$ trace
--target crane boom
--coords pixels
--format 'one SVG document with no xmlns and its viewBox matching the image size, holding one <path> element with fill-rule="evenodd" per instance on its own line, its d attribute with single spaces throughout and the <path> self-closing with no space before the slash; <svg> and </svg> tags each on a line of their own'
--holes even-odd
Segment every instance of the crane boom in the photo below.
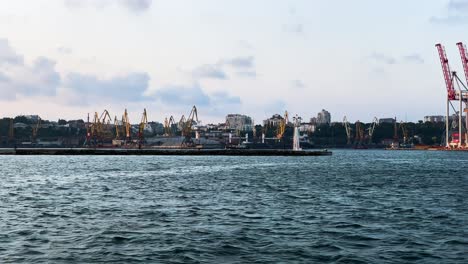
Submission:
<svg viewBox="0 0 468 264">
<path fill-rule="evenodd" d="M 346 116 L 343 119 L 343 125 L 345 126 L 347 137 L 347 144 L 351 144 L 351 136 L 352 138 L 351 132 L 351 128 Z"/>
<path fill-rule="evenodd" d="M 466 46 L 461 42 L 460 41 L 457 45 L 459 49 L 463 66 L 466 80 L 468 83 L 468 55 Z"/>
<path fill-rule="evenodd" d="M 441 63 L 445 81 L 447 90 L 448 99 L 451 100 L 455 100 L 457 99 L 452 77 L 452 72 L 451 72 L 447 56 L 445 50 L 445 48 L 441 45 L 443 44 L 436 44 L 436 47 L 438 50 Z"/>
</svg>

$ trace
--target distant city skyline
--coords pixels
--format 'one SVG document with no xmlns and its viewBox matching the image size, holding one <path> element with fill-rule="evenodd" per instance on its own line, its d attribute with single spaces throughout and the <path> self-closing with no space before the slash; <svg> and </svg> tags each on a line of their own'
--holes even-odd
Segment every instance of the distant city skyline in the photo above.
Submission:
<svg viewBox="0 0 468 264">
<path fill-rule="evenodd" d="M 340 122 L 345 115 L 351 120 L 370 122 L 375 117 L 417 122 L 430 115 L 442 115 L 445 111 L 445 87 L 435 44 L 440 42 L 445 45 L 452 69 L 461 73 L 462 69 L 456 43 L 460 41 L 468 42 L 461 33 L 468 24 L 468 0 L 376 2 L 368 0 L 356 2 L 237 0 L 164 1 L 148 0 L 17 0 L 0 2 L 0 98 L 2 117 L 37 114 L 51 120 L 60 118 L 85 120 L 88 113 L 101 112 L 105 109 L 118 115 L 127 107 L 132 120 L 138 120 L 144 108 L 148 109 L 149 120 L 161 121 L 170 116 L 187 115 L 193 105 L 197 106 L 203 123 L 222 122 L 227 114 L 242 114 L 250 116 L 258 124 L 275 114 L 283 114 L 286 109 L 292 117 L 296 114 L 308 120 L 323 108 L 329 111 L 333 122 Z"/>
</svg>

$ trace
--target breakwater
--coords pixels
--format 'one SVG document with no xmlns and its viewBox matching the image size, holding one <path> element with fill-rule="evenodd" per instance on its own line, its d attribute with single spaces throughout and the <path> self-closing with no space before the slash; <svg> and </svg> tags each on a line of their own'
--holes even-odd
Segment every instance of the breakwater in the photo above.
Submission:
<svg viewBox="0 0 468 264">
<path fill-rule="evenodd" d="M 197 149 L 193 148 L 181 149 L 138 149 L 86 148 L 19 148 L 15 149 L 11 148 L 9 149 L 0 149 L 0 155 L 162 155 L 204 156 L 327 156 L 332 155 L 332 152 L 326 150 L 306 151 L 298 151 L 279 149 Z"/>
</svg>

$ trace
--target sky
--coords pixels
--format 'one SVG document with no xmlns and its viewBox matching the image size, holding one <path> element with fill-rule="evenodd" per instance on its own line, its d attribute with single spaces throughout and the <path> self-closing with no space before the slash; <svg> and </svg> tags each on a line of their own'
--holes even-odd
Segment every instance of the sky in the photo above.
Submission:
<svg viewBox="0 0 468 264">
<path fill-rule="evenodd" d="M 160 122 L 172 115 L 177 119 L 183 114 L 188 115 L 193 105 L 197 105 L 199 117 L 204 123 L 222 122 L 228 113 L 237 113 L 252 116 L 257 124 L 275 113 L 288 112 L 308 120 L 324 108 L 331 113 L 333 121 L 342 121 L 345 115 L 350 120 L 369 122 L 374 118 L 395 117 L 404 121 L 422 120 L 425 115 L 444 114 L 446 91 L 435 43 L 445 44 L 452 69 L 464 75 L 456 43 L 460 41 L 468 43 L 468 35 L 463 35 L 468 25 L 468 0 L 395 0 L 389 1 L 359 0 L 355 1 L 321 0 L 53 0 L 0 0 L 0 116 L 14 116 L 24 114 L 38 114 L 45 119 L 85 119 L 88 113 L 101 112 L 106 109 L 112 114 L 120 117 L 125 109 L 129 111 L 131 120 L 137 122 L 146 107 L 149 119 Z"/>
</svg>

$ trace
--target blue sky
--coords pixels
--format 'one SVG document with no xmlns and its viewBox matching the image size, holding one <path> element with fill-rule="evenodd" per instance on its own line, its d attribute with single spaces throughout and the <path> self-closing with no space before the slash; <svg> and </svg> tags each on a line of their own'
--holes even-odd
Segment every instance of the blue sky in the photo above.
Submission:
<svg viewBox="0 0 468 264">
<path fill-rule="evenodd" d="M 422 119 L 424 115 L 444 113 L 445 88 L 435 44 L 441 42 L 446 46 L 452 69 L 463 73 L 456 44 L 460 40 L 468 43 L 468 36 L 462 36 L 468 25 L 468 0 L 359 1 L 315 0 L 278 1 L 266 0 L 173 0 L 169 1 L 151 0 L 0 0 L 0 91 L 1 117 L 36 113 L 48 119 L 67 118 L 85 118 L 87 113 L 106 109 L 119 116 L 127 107 L 135 121 L 146 106 L 151 120 L 162 121 L 166 116 L 187 114 L 195 103 L 199 109 L 200 117 L 205 123 L 221 121 L 227 113 L 241 113 L 253 116 L 257 123 L 273 114 L 288 111 L 308 119 L 324 108 L 332 112 L 332 120 L 341 121 L 345 114 L 349 120 L 369 121 L 374 117 L 397 117 L 402 120 L 414 121 Z"/>
</svg>

